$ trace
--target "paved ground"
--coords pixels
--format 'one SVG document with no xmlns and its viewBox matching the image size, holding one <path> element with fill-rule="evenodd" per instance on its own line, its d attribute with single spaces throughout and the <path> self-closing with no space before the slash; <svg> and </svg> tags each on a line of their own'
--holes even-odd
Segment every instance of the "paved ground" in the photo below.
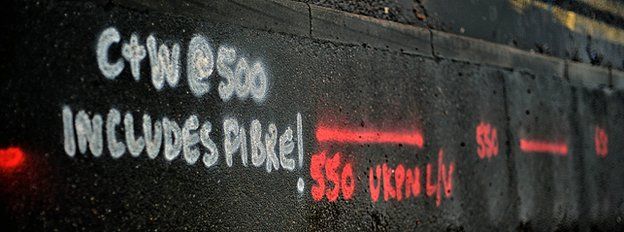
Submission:
<svg viewBox="0 0 624 232">
<path fill-rule="evenodd" d="M 0 222 L 11 230 L 338 230 L 445 230 L 449 231 L 528 230 L 616 230 L 622 227 L 623 156 L 622 135 L 622 72 L 574 62 L 444 32 L 364 17 L 292 1 L 264 1 L 156 2 L 121 0 L 108 3 L 62 1 L 14 3 L 16 26 L 4 27 L 14 37 L 3 37 L 10 57 L 2 65 L 0 100 L 4 105 L 0 122 L 0 199 Z"/>
</svg>

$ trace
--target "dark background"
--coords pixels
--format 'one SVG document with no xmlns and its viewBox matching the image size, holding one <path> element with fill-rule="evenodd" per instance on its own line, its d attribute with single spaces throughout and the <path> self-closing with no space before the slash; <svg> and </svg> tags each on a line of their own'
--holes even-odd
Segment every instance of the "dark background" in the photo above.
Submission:
<svg viewBox="0 0 624 232">
<path fill-rule="evenodd" d="M 269 20 L 240 13 L 257 3 L 237 3 L 238 8 L 217 8 L 225 2 L 205 3 L 206 18 L 198 19 L 117 2 L 28 1 L 9 4 L 13 23 L 3 23 L 0 103 L 4 104 L 0 118 L 0 147 L 18 146 L 26 152 L 26 160 L 18 169 L 0 172 L 0 221 L 6 230 L 90 230 L 401 230 L 481 231 L 486 230 L 613 230 L 622 227 L 622 153 L 620 120 L 623 112 L 621 91 L 605 85 L 590 87 L 572 84 L 568 76 L 548 75 L 472 63 L 389 50 L 364 45 L 342 44 L 276 30 L 266 30 L 228 22 L 243 19 L 261 24 Z M 79 109 L 105 117 L 110 109 L 133 112 L 136 122 L 144 112 L 150 114 L 153 120 L 167 116 L 180 124 L 193 113 L 214 125 L 213 137 L 220 151 L 219 163 L 207 169 L 200 163 L 188 165 L 180 158 L 168 163 L 161 153 L 154 161 L 142 155 L 135 159 L 127 153 L 119 159 L 111 158 L 105 142 L 103 156 L 96 158 L 89 154 L 70 157 L 64 153 L 61 110 L 64 105 L 70 106 L 75 115 Z M 220 44 L 235 47 L 238 53 L 263 61 L 269 73 L 270 89 L 266 101 L 260 104 L 235 100 L 224 102 L 217 96 L 218 77 L 211 80 L 212 91 L 200 98 L 193 97 L 186 83 L 186 53 L 190 39 L 197 33 L 204 35 L 216 49 Z M 267 172 L 262 168 L 242 167 L 237 155 L 233 167 L 226 167 L 222 149 L 222 122 L 225 117 L 234 117 L 248 128 L 252 119 L 259 119 L 265 128 L 273 121 L 281 132 L 287 124 L 294 129 L 298 111 L 303 115 L 305 154 L 303 170 Z M 110 26 L 117 28 L 124 43 L 136 32 L 142 44 L 150 33 L 163 41 L 180 43 L 182 67 L 180 85 L 157 92 L 150 83 L 148 59 L 142 60 L 141 81 L 133 81 L 128 65 L 114 82 L 103 77 L 97 67 L 95 48 L 99 33 Z M 444 149 L 445 162 L 455 162 L 452 197 L 443 199 L 439 208 L 433 198 L 421 196 L 403 201 L 371 202 L 368 190 L 368 168 L 380 164 L 418 166 L 424 171 L 426 163 L 436 163 L 439 149 Z M 313 201 L 309 190 L 313 183 L 309 172 L 310 156 L 322 150 L 339 151 L 355 165 L 356 191 L 353 200 Z M 314 128 L 321 122 L 348 127 L 401 129 L 415 127 L 421 129 L 425 137 L 424 149 L 395 145 L 318 144 L 314 138 Z M 571 151 L 564 157 L 542 154 L 525 154 L 518 149 L 518 140 L 527 136 L 566 141 Z M 476 153 L 475 126 L 484 121 L 497 126 L 500 147 L 499 156 L 480 160 Z M 603 124 L 609 136 L 609 155 L 603 159 L 594 155 L 593 130 L 595 124 Z M 304 194 L 297 193 L 296 181 L 301 176 L 306 182 Z M 231 18 L 215 18 L 213 12 L 230 14 Z M 157 3 L 137 1 L 141 4 L 158 8 Z M 531 25 L 522 26 L 534 30 L 549 30 Z M 307 6 L 293 4 L 304 13 Z M 342 3 L 329 4 L 344 10 Z M 111 50 L 120 50 L 117 43 Z"/>
</svg>

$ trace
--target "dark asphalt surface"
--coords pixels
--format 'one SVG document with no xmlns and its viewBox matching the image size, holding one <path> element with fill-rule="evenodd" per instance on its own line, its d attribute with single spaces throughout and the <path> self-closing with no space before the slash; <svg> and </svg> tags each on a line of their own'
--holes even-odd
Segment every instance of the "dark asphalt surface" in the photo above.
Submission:
<svg viewBox="0 0 624 232">
<path fill-rule="evenodd" d="M 18 146 L 26 153 L 25 162 L 17 168 L 0 171 L 0 222 L 8 231 L 191 230 L 289 230 L 474 231 L 526 230 L 531 231 L 578 230 L 621 230 L 624 183 L 621 179 L 624 147 L 616 141 L 624 135 L 620 120 L 624 112 L 621 90 L 601 85 L 594 87 L 572 85 L 567 76 L 509 69 L 464 62 L 354 44 L 329 41 L 267 29 L 258 29 L 227 22 L 254 21 L 258 25 L 271 25 L 277 18 L 215 17 L 248 11 L 271 16 L 253 3 L 227 9 L 210 7 L 224 2 L 206 3 L 204 20 L 137 8 L 130 4 L 91 2 L 54 1 L 15 3 L 15 26 L 7 27 L 6 50 L 11 58 L 1 65 L 0 100 L 4 107 L 0 116 L 0 148 Z M 110 139 L 103 127 L 103 155 L 95 158 L 91 149 L 71 157 L 65 150 L 62 109 L 68 106 L 75 117 L 81 109 L 90 116 L 101 114 L 106 125 L 110 109 L 133 113 L 138 136 L 141 116 L 148 113 L 156 121 L 166 117 L 182 126 L 191 114 L 213 125 L 211 136 L 220 152 L 215 166 L 186 162 L 182 154 L 172 161 L 165 158 L 162 150 L 154 160 L 143 152 L 136 158 L 127 153 L 114 159 L 107 145 Z M 214 71 L 207 80 L 212 90 L 200 97 L 194 96 L 188 81 L 188 67 L 212 62 L 187 64 L 190 40 L 197 35 L 205 36 L 215 55 L 221 47 L 234 47 L 238 56 L 264 65 L 269 81 L 268 96 L 260 102 L 235 97 L 226 101 L 220 97 L 218 87 L 226 74 Z M 264 135 L 272 122 L 281 136 L 288 126 L 296 131 L 297 114 L 302 114 L 303 167 L 266 171 L 265 166 L 254 167 L 249 154 L 246 167 L 236 152 L 232 167 L 225 162 L 225 119 L 236 119 L 250 138 L 252 121 L 258 119 Z M 112 26 L 120 33 L 120 42 L 110 46 L 109 63 L 122 58 L 122 46 L 135 32 L 141 45 L 150 34 L 158 38 L 157 44 L 180 44 L 181 72 L 179 85 L 158 90 L 152 85 L 149 58 L 142 60 L 139 82 L 132 77 L 129 61 L 115 80 L 105 78 L 98 64 L 96 52 L 101 33 Z M 318 130 L 321 126 L 359 132 L 421 132 L 424 140 L 422 147 L 406 143 L 319 141 Z M 421 173 L 410 190 L 420 189 L 419 196 L 399 200 L 388 191 L 407 181 L 407 173 L 401 179 L 399 166 Z M 521 139 L 561 142 L 570 150 L 564 155 L 521 150 Z M 496 147 L 496 155 L 481 159 L 477 153 L 483 142 L 476 133 L 478 126 L 487 124 L 496 129 L 498 136 L 487 144 Z M 603 127 L 610 138 L 607 157 L 596 156 L 594 130 Z M 342 181 L 356 184 L 350 198 L 341 190 L 335 201 L 330 200 L 331 191 L 347 186 Z M 326 180 L 322 200 L 314 200 L 312 192 L 321 187 L 320 179 Z M 370 182 L 381 183 L 378 202 L 371 199 L 375 188 Z M 373 170 L 385 165 L 392 170 L 378 177 Z M 328 154 L 318 172 L 315 167 L 322 152 Z M 124 128 L 112 133 L 124 143 Z M 297 179 L 304 179 L 303 192 L 298 192 Z M 352 164 L 353 178 L 345 171 L 347 164 Z M 344 28 L 335 34 L 347 35 L 351 28 Z M 329 159 L 339 152 L 337 163 Z M 172 12 L 183 8 L 173 3 Z"/>
</svg>

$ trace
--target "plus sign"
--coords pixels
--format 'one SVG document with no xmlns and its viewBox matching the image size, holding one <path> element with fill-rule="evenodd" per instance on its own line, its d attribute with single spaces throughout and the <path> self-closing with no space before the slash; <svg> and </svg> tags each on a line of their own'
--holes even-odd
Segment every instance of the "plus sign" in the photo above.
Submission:
<svg viewBox="0 0 624 232">
<path fill-rule="evenodd" d="M 124 43 L 122 50 L 122 56 L 130 63 L 132 75 L 137 82 L 140 78 L 140 62 L 144 59 L 146 55 L 146 51 L 144 46 L 138 43 L 138 37 L 135 33 L 131 35 L 130 43 Z"/>
</svg>

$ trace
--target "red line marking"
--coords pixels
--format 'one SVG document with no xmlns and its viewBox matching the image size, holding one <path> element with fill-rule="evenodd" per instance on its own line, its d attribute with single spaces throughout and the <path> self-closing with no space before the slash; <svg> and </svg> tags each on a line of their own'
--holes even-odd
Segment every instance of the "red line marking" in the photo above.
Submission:
<svg viewBox="0 0 624 232">
<path fill-rule="evenodd" d="M 341 128 L 335 128 L 322 126 L 318 126 L 316 130 L 316 137 L 317 141 L 322 142 L 356 143 L 386 143 L 401 144 L 415 146 L 422 148 L 424 144 L 424 139 L 422 134 L 420 131 L 400 132 L 369 130 L 352 130 Z"/>
<path fill-rule="evenodd" d="M 567 144 L 563 143 L 558 143 L 548 142 L 536 140 L 520 139 L 520 150 L 524 152 L 550 153 L 555 155 L 566 156 L 568 152 L 568 148 Z"/>
</svg>

